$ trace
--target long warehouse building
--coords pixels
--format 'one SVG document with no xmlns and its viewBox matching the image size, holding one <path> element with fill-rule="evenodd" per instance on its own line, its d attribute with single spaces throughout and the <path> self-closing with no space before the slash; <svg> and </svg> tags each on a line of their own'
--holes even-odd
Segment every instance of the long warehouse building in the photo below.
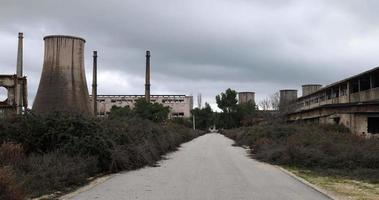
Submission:
<svg viewBox="0 0 379 200">
<path fill-rule="evenodd" d="M 285 97 L 290 97 L 293 99 L 287 99 L 288 105 L 281 104 L 287 115 L 287 121 L 301 121 L 336 124 L 341 124 L 349 128 L 351 131 L 364 136 L 379 136 L 379 67 L 345 79 L 323 87 L 319 85 L 303 85 L 303 96 L 297 98 L 297 95 L 289 95 L 286 93 L 297 93 L 297 90 L 292 90 L 280 91 Z"/>
</svg>

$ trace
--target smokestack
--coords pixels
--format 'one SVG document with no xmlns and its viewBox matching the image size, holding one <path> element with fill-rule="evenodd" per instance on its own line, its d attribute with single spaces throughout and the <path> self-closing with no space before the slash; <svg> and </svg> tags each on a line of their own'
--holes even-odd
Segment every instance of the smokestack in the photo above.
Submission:
<svg viewBox="0 0 379 200">
<path fill-rule="evenodd" d="M 44 60 L 43 69 L 38 89 L 34 103 L 33 109 L 36 113 L 45 114 L 51 112 L 62 112 L 88 114 L 92 113 L 92 110 L 89 101 L 88 89 L 85 75 L 84 56 L 84 48 L 85 40 L 79 37 L 56 35 L 44 37 L 45 45 Z"/>
<path fill-rule="evenodd" d="M 146 51 L 146 67 L 145 84 L 145 97 L 147 102 L 150 102 L 150 51 Z"/>
<path fill-rule="evenodd" d="M 97 116 L 97 51 L 93 51 L 93 77 L 92 92 L 93 108 L 94 115 Z"/>
<path fill-rule="evenodd" d="M 23 76 L 23 33 L 21 32 L 19 32 L 18 37 L 18 46 L 17 61 L 17 65 L 16 74 L 19 81 L 22 76 Z M 22 113 L 23 101 L 23 85 L 22 83 L 18 83 L 17 86 L 17 97 L 16 101 L 17 106 L 16 111 L 17 114 L 21 114 Z"/>
</svg>

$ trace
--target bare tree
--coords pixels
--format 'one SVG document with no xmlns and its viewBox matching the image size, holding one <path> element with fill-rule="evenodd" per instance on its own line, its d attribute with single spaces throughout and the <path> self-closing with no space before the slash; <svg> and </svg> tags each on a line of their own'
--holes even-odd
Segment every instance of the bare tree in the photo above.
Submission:
<svg viewBox="0 0 379 200">
<path fill-rule="evenodd" d="M 273 110 L 279 110 L 280 99 L 280 95 L 279 92 L 277 92 L 275 93 L 270 96 L 270 101 L 272 111 Z"/>
<path fill-rule="evenodd" d="M 258 103 L 259 108 L 263 110 L 278 110 L 279 108 L 280 96 L 281 95 L 277 92 L 262 100 Z"/>
<path fill-rule="evenodd" d="M 270 108 L 270 104 L 271 106 L 270 101 L 270 99 L 266 98 L 262 100 L 258 103 L 259 108 L 263 110 L 269 110 Z"/>
</svg>

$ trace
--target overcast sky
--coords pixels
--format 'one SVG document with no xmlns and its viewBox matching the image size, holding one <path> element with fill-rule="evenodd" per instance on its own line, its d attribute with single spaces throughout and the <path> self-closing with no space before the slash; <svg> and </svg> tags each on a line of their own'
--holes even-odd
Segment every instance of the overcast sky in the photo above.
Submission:
<svg viewBox="0 0 379 200">
<path fill-rule="evenodd" d="M 203 102 L 208 101 L 216 108 L 214 96 L 229 87 L 238 91 L 255 91 L 257 101 L 281 89 L 300 89 L 302 84 L 313 83 L 328 84 L 379 65 L 379 1 L 374 0 L 180 0 L 66 0 L 0 0 L 0 74 L 15 73 L 18 32 L 24 32 L 24 70 L 28 78 L 30 103 L 32 102 L 37 90 L 43 63 L 43 37 L 50 34 L 71 35 L 86 38 L 85 59 L 88 86 L 91 86 L 92 60 L 92 51 L 97 50 L 99 55 L 98 62 L 98 94 L 144 94 L 145 51 L 150 49 L 152 56 L 152 94 L 192 94 L 203 93 Z"/>
</svg>

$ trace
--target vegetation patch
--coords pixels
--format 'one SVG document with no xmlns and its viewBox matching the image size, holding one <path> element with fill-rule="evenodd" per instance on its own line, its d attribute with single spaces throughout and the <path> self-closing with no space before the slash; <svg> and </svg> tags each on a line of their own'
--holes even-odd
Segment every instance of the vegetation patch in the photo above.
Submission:
<svg viewBox="0 0 379 200">
<path fill-rule="evenodd" d="M 283 166 L 313 183 L 344 196 L 348 196 L 354 199 L 372 199 L 371 196 L 377 196 L 378 192 L 379 176 L 379 138 L 363 138 L 354 134 L 350 133 L 348 129 L 342 126 L 334 125 L 304 124 L 289 124 L 271 123 L 273 124 L 258 125 L 251 127 L 244 127 L 222 131 L 224 135 L 234 140 L 237 145 L 245 145 L 250 147 L 252 157 L 262 161 Z"/>
<path fill-rule="evenodd" d="M 155 106 L 149 106 L 154 114 L 140 110 L 144 114 L 129 114 L 116 109 L 117 113 L 112 113 L 110 118 L 96 118 L 85 116 L 56 113 L 42 116 L 30 114 L 11 119 L 1 119 L 0 124 L 0 199 L 21 199 L 38 196 L 59 191 L 65 192 L 85 183 L 93 176 L 126 170 L 136 169 L 148 165 L 154 165 L 165 154 L 176 149 L 180 144 L 200 135 L 201 134 L 183 126 L 163 119 L 162 115 L 166 115 L 166 109 L 161 110 Z M 140 116 L 145 114 L 150 119 L 145 119 Z"/>
</svg>

